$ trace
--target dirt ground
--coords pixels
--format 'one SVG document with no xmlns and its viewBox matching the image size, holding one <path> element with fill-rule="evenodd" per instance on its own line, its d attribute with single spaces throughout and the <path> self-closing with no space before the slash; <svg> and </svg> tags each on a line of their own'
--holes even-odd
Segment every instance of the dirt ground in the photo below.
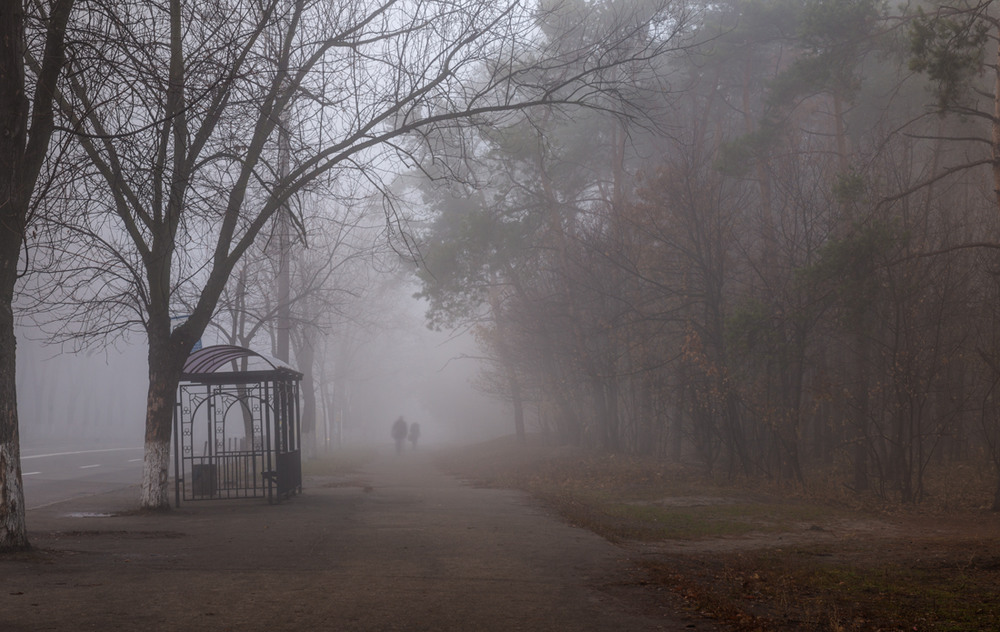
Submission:
<svg viewBox="0 0 1000 632">
<path fill-rule="evenodd" d="M 719 482 L 682 465 L 533 444 L 515 451 L 509 441 L 495 441 L 461 453 L 449 453 L 443 461 L 447 469 L 485 486 L 522 489 L 541 499 L 572 524 L 582 525 L 614 542 L 645 572 L 646 591 L 628 594 L 699 616 L 733 632 L 979 632 L 1000 629 L 1000 515 L 983 505 L 993 498 L 989 481 L 971 465 L 953 465 L 931 478 L 926 501 L 916 506 L 889 502 L 870 496 L 849 495 L 834 486 L 803 488 L 759 481 Z"/>
<path fill-rule="evenodd" d="M 630 542 L 634 561 L 653 574 L 650 582 L 668 588 L 687 610 L 700 613 L 727 630 L 781 632 L 929 632 L 933 631 L 978 632 L 1000 629 L 1000 516 L 982 512 L 957 512 L 946 514 L 929 513 L 802 524 L 780 535 L 760 533 L 737 537 L 686 541 Z"/>
<path fill-rule="evenodd" d="M 0 630 L 7 632 L 54 630 L 436 630 L 572 630 L 576 631 L 713 630 L 712 622 L 682 613 L 656 593 L 664 589 L 649 583 L 638 552 L 613 545 L 588 531 L 568 525 L 520 491 L 476 488 L 441 473 L 426 454 L 380 455 L 355 476 L 306 478 L 303 494 L 275 506 L 260 500 L 191 502 L 164 514 L 129 513 L 136 504 L 136 489 L 78 499 L 28 512 L 32 551 L 0 557 Z"/>
</svg>

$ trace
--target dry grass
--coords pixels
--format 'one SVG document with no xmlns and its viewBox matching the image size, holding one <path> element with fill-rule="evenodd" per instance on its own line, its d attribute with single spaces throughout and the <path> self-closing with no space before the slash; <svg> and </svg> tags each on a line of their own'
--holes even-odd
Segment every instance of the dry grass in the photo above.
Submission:
<svg viewBox="0 0 1000 632">
<path fill-rule="evenodd" d="M 569 521 L 640 553 L 652 586 L 667 589 L 676 606 L 698 612 L 735 630 L 924 631 L 967 631 L 1000 630 L 1000 517 L 982 509 L 990 481 L 958 467 L 951 474 L 956 483 L 949 488 L 942 472 L 935 476 L 930 498 L 918 508 L 896 506 L 870 498 L 854 498 L 836 486 L 801 489 L 762 484 L 728 485 L 708 480 L 689 470 L 655 462 L 532 445 L 520 449 L 508 438 L 441 456 L 445 468 L 479 484 L 521 489 L 550 505 Z"/>
<path fill-rule="evenodd" d="M 303 460 L 303 476 L 322 477 L 342 477 L 355 474 L 360 467 L 375 458 L 376 452 L 371 449 L 338 449 L 327 454 L 323 454 L 311 459 Z"/>
</svg>

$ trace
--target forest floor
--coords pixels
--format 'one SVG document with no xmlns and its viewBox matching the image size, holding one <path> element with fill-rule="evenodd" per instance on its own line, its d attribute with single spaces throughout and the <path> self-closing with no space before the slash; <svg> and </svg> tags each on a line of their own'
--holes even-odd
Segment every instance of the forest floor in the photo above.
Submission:
<svg viewBox="0 0 1000 632">
<path fill-rule="evenodd" d="M 478 485 L 522 489 L 560 513 L 570 523 L 592 530 L 626 550 L 646 573 L 647 591 L 641 594 L 651 608 L 667 604 L 737 631 L 1000 631 L 1000 516 L 983 506 L 992 498 L 987 475 L 953 468 L 948 476 L 938 472 L 928 478 L 940 482 L 919 506 L 906 506 L 854 494 L 843 488 L 719 483 L 687 467 L 665 467 L 662 463 L 539 446 L 515 447 L 508 438 L 447 455 L 443 462 L 445 469 Z"/>
</svg>

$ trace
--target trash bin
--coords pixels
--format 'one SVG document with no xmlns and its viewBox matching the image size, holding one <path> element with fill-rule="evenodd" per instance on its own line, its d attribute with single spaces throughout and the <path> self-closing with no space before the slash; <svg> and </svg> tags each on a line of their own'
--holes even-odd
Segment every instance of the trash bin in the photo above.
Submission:
<svg viewBox="0 0 1000 632">
<path fill-rule="evenodd" d="M 192 464 L 192 498 L 205 497 L 214 497 L 217 487 L 217 466 L 214 464 Z"/>
</svg>

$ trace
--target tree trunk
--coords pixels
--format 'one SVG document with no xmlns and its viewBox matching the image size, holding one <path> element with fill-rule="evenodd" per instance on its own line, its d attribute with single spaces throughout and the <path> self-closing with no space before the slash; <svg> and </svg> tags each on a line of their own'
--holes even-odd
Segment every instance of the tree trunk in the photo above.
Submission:
<svg viewBox="0 0 1000 632">
<path fill-rule="evenodd" d="M 993 115 L 991 129 L 991 138 L 992 172 L 994 188 L 995 202 L 998 208 L 1000 208 L 1000 65 L 994 65 L 994 92 Z M 1000 64 L 1000 42 L 997 43 L 996 62 Z M 1000 34 L 1000 25 L 997 30 Z"/>
<path fill-rule="evenodd" d="M 28 107 L 24 92 L 23 53 L 23 25 L 20 1 L 0 4 L 0 201 L 0 289 L 0 550 L 10 551 L 28 548 L 19 457 L 19 439 L 16 394 L 16 344 L 12 306 L 19 254 L 22 246 L 24 215 L 19 194 Z"/>
<path fill-rule="evenodd" d="M 489 300 L 496 329 L 496 346 L 498 358 L 504 372 L 508 385 L 514 410 L 514 420 L 516 441 L 518 445 L 525 446 L 527 442 L 524 418 L 522 397 L 518 375 L 509 351 L 506 338 L 507 334 L 503 322 L 498 285 L 492 285 L 489 294 Z"/>
<path fill-rule="evenodd" d="M 1000 512 L 1000 478 L 998 478 L 995 486 L 993 503 L 991 507 L 991 512 Z"/>
<path fill-rule="evenodd" d="M 527 444 L 523 400 L 520 385 L 515 369 L 510 362 L 504 361 L 504 369 L 511 395 L 512 403 L 514 410 L 514 420 L 516 441 L 518 445 L 523 446 Z"/>
<path fill-rule="evenodd" d="M 59 0 L 50 6 L 42 65 L 36 79 L 29 131 L 29 104 L 25 86 L 24 7 L 19 0 L 0 1 L 0 551 L 22 550 L 28 547 L 20 464 L 19 429 L 16 395 L 16 340 L 14 330 L 13 301 L 19 258 L 27 227 L 29 201 L 46 154 L 53 129 L 52 98 L 55 84 L 65 60 L 64 48 L 65 28 L 74 0 Z"/>
<path fill-rule="evenodd" d="M 870 404 L 870 398 L 868 382 L 868 345 L 862 333 L 862 328 L 860 324 L 855 332 L 855 339 L 858 345 L 855 367 L 856 382 L 852 384 L 854 402 L 856 407 L 854 422 L 851 426 L 853 431 L 852 441 L 853 445 L 852 464 L 853 490 L 858 493 L 867 491 L 870 485 L 867 466 L 868 454 L 868 431 Z"/>
<path fill-rule="evenodd" d="M 20 240 L 11 239 L 9 234 L 5 234 L 3 240 L 2 260 L 0 260 L 0 282 L 2 286 L 0 301 L 0 551 L 24 550 L 30 547 L 27 536 L 19 450 L 19 437 L 16 395 L 15 364 L 15 350 L 16 344 L 12 307 L 13 286 L 16 279 L 16 266 Z M 9 241 L 18 241 L 18 247 L 14 249 L 9 248 Z M 13 257 L 7 255 L 11 252 L 15 253 Z"/>
<path fill-rule="evenodd" d="M 316 454 L 317 438 L 317 383 L 315 377 L 315 342 L 307 332 L 302 332 L 302 346 L 296 349 L 297 368 L 304 375 L 301 384 L 302 403 L 300 448 L 304 457 L 311 458 Z"/>
<path fill-rule="evenodd" d="M 150 335 L 150 348 L 148 360 L 149 372 L 144 450 L 144 465 L 141 483 L 140 508 L 160 510 L 170 508 L 170 497 L 168 484 L 170 447 L 175 399 L 187 351 L 183 346 L 172 345 L 168 335 L 164 341 L 157 341 Z"/>
<path fill-rule="evenodd" d="M 688 390 L 685 385 L 687 381 L 687 371 L 685 366 L 682 362 L 678 368 L 677 381 L 675 388 L 675 403 L 672 407 L 673 413 L 670 424 L 670 458 L 675 463 L 680 463 L 683 455 L 684 420 L 687 409 L 687 394 Z"/>
</svg>

